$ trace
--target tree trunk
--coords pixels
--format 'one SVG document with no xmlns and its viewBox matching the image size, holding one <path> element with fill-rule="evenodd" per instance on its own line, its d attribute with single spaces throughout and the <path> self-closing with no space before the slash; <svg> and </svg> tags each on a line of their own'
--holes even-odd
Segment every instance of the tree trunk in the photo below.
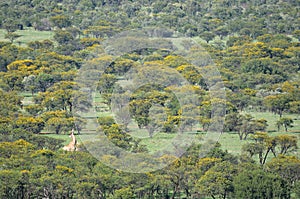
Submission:
<svg viewBox="0 0 300 199">
<path fill-rule="evenodd" d="M 244 140 L 246 140 L 248 135 L 250 134 L 245 133 Z"/>
<path fill-rule="evenodd" d="M 241 140 L 243 140 L 243 134 L 240 132 L 238 132 L 239 138 Z"/>
<path fill-rule="evenodd" d="M 284 125 L 285 129 L 286 133 L 288 130 L 288 128 L 286 124 Z"/>
<path fill-rule="evenodd" d="M 263 159 L 263 164 L 265 164 L 267 157 L 271 149 L 269 147 Z"/>
<path fill-rule="evenodd" d="M 171 198 L 174 199 L 175 199 L 176 193 L 177 195 L 178 187 L 176 184 L 173 190 L 173 192 Z"/>
</svg>

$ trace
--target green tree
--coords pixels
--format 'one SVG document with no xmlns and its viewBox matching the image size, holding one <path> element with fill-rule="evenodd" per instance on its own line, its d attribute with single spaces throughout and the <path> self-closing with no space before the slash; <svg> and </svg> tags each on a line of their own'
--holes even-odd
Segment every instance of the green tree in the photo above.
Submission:
<svg viewBox="0 0 300 199">
<path fill-rule="evenodd" d="M 130 187 L 125 187 L 121 188 L 117 190 L 115 190 L 115 192 L 113 196 L 112 195 L 111 199 L 132 199 L 136 198 L 135 193 L 134 195 L 134 190 Z"/>
<path fill-rule="evenodd" d="M 293 119 L 291 118 L 285 117 L 283 117 L 279 119 L 276 123 L 277 127 L 278 127 L 278 131 L 279 131 L 281 126 L 283 126 L 286 132 L 288 131 L 288 128 L 293 127 Z"/>
<path fill-rule="evenodd" d="M 87 96 L 83 91 L 79 91 L 79 89 L 78 84 L 72 81 L 60 81 L 51 86 L 46 92 L 40 93 L 35 97 L 35 100 L 36 104 L 39 104 L 43 106 L 48 110 L 52 111 L 53 110 L 61 110 L 68 111 L 70 114 L 73 110 L 73 109 L 82 111 L 86 111 L 91 105 L 88 94 Z"/>
<path fill-rule="evenodd" d="M 36 76 L 34 75 L 30 75 L 25 77 L 24 78 L 22 82 L 24 84 L 24 88 L 28 91 L 30 91 L 32 96 L 33 96 L 35 91 L 37 91 Z"/>
<path fill-rule="evenodd" d="M 98 91 L 102 94 L 105 93 L 111 93 L 113 91 L 114 87 L 114 85 L 117 80 L 116 76 L 112 74 L 103 74 L 100 79 L 97 86 Z"/>
<path fill-rule="evenodd" d="M 264 102 L 266 106 L 267 107 L 273 112 L 276 114 L 280 114 L 279 115 L 281 118 L 284 111 L 289 109 L 290 104 L 289 103 L 291 100 L 287 94 L 278 94 L 276 95 L 270 95 L 264 98 Z"/>
<path fill-rule="evenodd" d="M 294 150 L 297 149 L 297 139 L 296 137 L 291 135 L 287 135 L 269 136 L 267 133 L 263 132 L 257 132 L 251 137 L 254 141 L 254 143 L 248 143 L 244 145 L 243 145 L 242 149 L 243 151 L 248 153 L 250 157 L 253 157 L 254 155 L 258 155 L 259 161 L 261 165 L 264 165 L 266 162 L 270 153 L 272 153 L 275 158 L 279 155 L 285 155 Z"/>
<path fill-rule="evenodd" d="M 20 183 L 22 176 L 21 177 L 21 172 L 16 170 L 0 170 L 0 194 L 1 198 L 17 198 L 18 196 L 18 190 L 21 185 Z"/>
<path fill-rule="evenodd" d="M 252 170 L 243 171 L 238 174 L 233 180 L 234 190 L 234 196 L 237 198 L 290 198 L 290 191 L 286 181 L 276 174 L 268 173 L 260 169 L 250 169 Z"/>
<path fill-rule="evenodd" d="M 77 182 L 75 186 L 75 187 L 78 197 L 86 199 L 89 198 L 93 198 L 97 197 L 98 193 L 97 195 L 97 188 L 98 188 L 96 183 L 92 182 L 88 182 L 82 181 L 84 182 Z"/>
<path fill-rule="evenodd" d="M 294 189 L 293 189 L 296 195 L 296 197 L 300 197 L 300 181 L 297 181 L 294 186 Z"/>
<path fill-rule="evenodd" d="M 248 143 L 244 145 L 243 144 L 242 150 L 246 152 L 252 157 L 255 155 L 258 155 L 259 161 L 260 164 L 263 165 L 265 164 L 268 157 L 271 151 L 276 158 L 276 151 L 277 141 L 276 137 L 270 137 L 267 133 L 263 132 L 256 132 L 252 137 L 252 139 L 256 142 L 252 143 Z"/>
<path fill-rule="evenodd" d="M 42 114 L 41 116 L 43 119 L 44 120 L 46 129 L 53 131 L 57 134 L 61 133 L 63 131 L 70 131 L 73 127 L 74 129 L 74 118 L 70 116 L 70 114 L 65 111 L 61 110 L 57 110 L 55 111 L 49 111 Z"/>
<path fill-rule="evenodd" d="M 129 151 L 133 149 L 134 143 L 133 145 L 134 141 L 133 138 L 128 134 L 124 132 L 118 124 L 113 124 L 110 126 L 102 126 L 102 129 L 105 134 L 107 137 L 109 139 L 117 146 Z"/>
<path fill-rule="evenodd" d="M 27 43 L 28 47 L 36 50 L 39 49 L 46 49 L 50 50 L 53 49 L 54 46 L 53 41 L 52 41 L 48 39 L 41 41 L 32 41 Z"/>
<path fill-rule="evenodd" d="M 299 42 L 300 40 L 300 30 L 296 30 L 294 31 L 293 32 L 293 36 L 298 39 Z"/>
<path fill-rule="evenodd" d="M 28 132 L 37 134 L 41 132 L 45 125 L 43 119 L 36 117 L 21 117 L 23 116 L 19 117 L 14 121 L 13 128 L 18 128 L 23 129 Z"/>
<path fill-rule="evenodd" d="M 104 127 L 106 126 L 108 127 L 116 123 L 115 122 L 115 121 L 113 117 L 111 116 L 101 116 L 103 117 L 99 117 L 97 120 L 99 125 Z"/>
<path fill-rule="evenodd" d="M 101 26 L 90 26 L 88 29 L 84 30 L 84 34 L 90 35 L 95 37 L 98 38 L 107 36 L 111 36 L 120 30 L 116 27 L 109 25 L 103 25 Z"/>
<path fill-rule="evenodd" d="M 5 39 L 7 39 L 12 43 L 18 38 L 22 36 L 22 35 L 12 32 L 8 32 L 10 33 L 5 34 Z"/>
<path fill-rule="evenodd" d="M 56 26 L 61 29 L 61 28 L 65 28 L 71 26 L 71 21 L 67 16 L 61 15 L 56 15 L 58 16 L 54 16 L 50 18 L 50 22 L 55 26 Z"/>
<path fill-rule="evenodd" d="M 262 58 L 258 59 L 252 59 L 248 61 L 242 65 L 242 68 L 244 72 L 250 72 L 255 74 L 257 73 L 270 74 L 274 74 L 279 73 L 279 68 L 278 64 L 274 63 L 271 58 Z"/>
<path fill-rule="evenodd" d="M 163 107 L 162 106 L 154 105 L 149 109 L 149 116 L 148 121 L 149 119 L 148 125 L 147 123 L 146 128 L 149 134 L 150 138 L 152 138 L 155 132 L 156 132 L 162 128 L 164 123 L 165 122 L 167 118 Z"/>
<path fill-rule="evenodd" d="M 229 198 L 230 196 L 233 192 L 233 180 L 236 173 L 236 166 L 229 162 L 224 161 L 224 162 L 217 163 L 216 165 L 211 168 L 202 176 L 200 178 L 196 185 L 199 189 L 199 191 L 215 199 L 216 198 Z"/>
<path fill-rule="evenodd" d="M 7 32 L 8 33 L 12 33 L 16 31 L 17 31 L 18 27 L 16 21 L 14 19 L 10 18 L 6 19 L 2 25 Z"/>
<path fill-rule="evenodd" d="M 279 155 L 279 156 L 272 159 L 266 164 L 266 169 L 268 172 L 272 172 L 278 175 L 279 175 L 288 182 L 291 187 L 295 185 L 293 184 L 300 180 L 300 161 L 298 157 L 292 156 Z"/>
<path fill-rule="evenodd" d="M 289 152 L 293 151 L 298 148 L 297 141 L 298 143 L 298 140 L 296 136 L 292 135 L 279 135 L 277 136 L 277 140 L 279 147 L 279 154 L 285 155 L 286 154 Z"/>
<path fill-rule="evenodd" d="M 71 33 L 70 33 L 67 31 L 62 30 L 59 30 L 55 31 L 55 34 L 53 38 L 61 45 L 65 45 L 74 40 L 74 38 Z"/>
<path fill-rule="evenodd" d="M 7 92 L 0 90 L 0 97 L 1 95 L 0 102 L 0 115 L 3 119 L 4 118 L 12 116 L 20 111 L 22 106 L 22 101 L 21 103 L 22 97 L 18 96 L 16 92 Z"/>
<path fill-rule="evenodd" d="M 204 39 L 207 43 L 213 39 L 216 35 L 211 32 L 207 31 L 206 31 L 202 33 L 201 32 L 200 37 Z"/>
<path fill-rule="evenodd" d="M 52 74 L 49 74 L 41 72 L 41 73 L 38 74 L 35 79 L 37 85 L 36 85 L 38 90 L 42 92 L 44 92 L 50 87 L 54 84 L 55 80 Z"/>
<path fill-rule="evenodd" d="M 245 115 L 239 115 L 238 118 L 233 117 L 233 119 L 237 119 L 238 122 L 237 125 L 232 129 L 236 130 L 239 136 L 240 140 L 246 140 L 249 135 L 252 134 L 253 134 L 258 131 L 265 131 L 267 126 L 267 121 L 264 119 L 254 119 L 252 115 L 247 114 Z"/>
</svg>

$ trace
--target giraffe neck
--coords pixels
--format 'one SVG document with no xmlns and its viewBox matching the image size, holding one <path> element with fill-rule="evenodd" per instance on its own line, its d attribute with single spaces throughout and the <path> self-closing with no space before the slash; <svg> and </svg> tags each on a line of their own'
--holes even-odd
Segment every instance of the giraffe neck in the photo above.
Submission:
<svg viewBox="0 0 300 199">
<path fill-rule="evenodd" d="M 76 138 L 74 134 L 74 131 L 73 128 L 70 136 L 72 140 L 67 146 L 63 147 L 64 150 L 68 151 L 72 151 L 76 150 Z"/>
<path fill-rule="evenodd" d="M 76 139 L 74 134 L 72 133 L 71 135 L 73 145 L 74 144 L 76 144 Z"/>
</svg>

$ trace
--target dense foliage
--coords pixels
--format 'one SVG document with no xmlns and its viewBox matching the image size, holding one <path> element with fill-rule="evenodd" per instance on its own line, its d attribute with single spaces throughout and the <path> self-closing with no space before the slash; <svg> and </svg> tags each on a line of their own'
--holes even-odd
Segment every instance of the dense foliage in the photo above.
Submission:
<svg viewBox="0 0 300 199">
<path fill-rule="evenodd" d="M 300 198 L 300 160 L 297 152 L 299 135 L 289 131 L 296 119 L 286 114 L 300 114 L 300 40 L 299 1 L 233 1 L 223 0 L 203 1 L 199 0 L 183 1 L 176 0 L 160 1 L 139 0 L 135 1 L 56 0 L 52 1 L 40 0 L 6 0 L 0 2 L 0 27 L 5 30 L 5 41 L 0 41 L 0 198 L 207 198 Z M 201 156 L 199 144 L 194 143 L 179 160 L 168 153 L 154 160 L 159 163 L 174 160 L 168 167 L 157 171 L 140 174 L 128 173 L 112 169 L 102 163 L 118 164 L 118 153 L 99 162 L 81 144 L 80 151 L 69 152 L 61 151 L 64 141 L 39 134 L 45 133 L 64 134 L 74 128 L 79 133 L 88 128 L 87 119 L 75 111 L 88 112 L 93 105 L 82 85 L 94 86 L 106 107 L 96 106 L 99 128 L 115 145 L 133 153 L 149 153 L 149 148 L 141 144 L 141 140 L 131 136 L 129 125 L 134 119 L 139 129 L 145 129 L 151 140 L 158 132 L 172 134 L 196 130 L 203 132 L 213 129 L 212 104 L 226 105 L 226 113 L 223 133 L 232 133 L 242 141 L 247 140 L 240 155 L 236 156 L 221 148 L 218 143 L 208 151 L 205 157 Z M 108 55 L 99 57 L 94 54 L 103 52 L 104 40 L 122 31 L 146 27 L 167 27 L 175 30 L 161 32 L 162 37 L 154 41 L 164 46 L 170 46 L 170 42 L 162 38 L 177 38 L 180 34 L 194 38 L 209 52 L 221 74 L 227 98 L 211 98 L 207 83 L 200 73 L 213 67 L 203 60 L 200 70 L 182 57 L 166 50 L 149 48 L 135 50 L 117 58 Z M 117 96 L 113 93 L 117 81 L 126 81 L 128 71 L 135 71 L 140 77 L 150 75 L 152 71 L 160 71 L 157 81 L 141 87 L 131 94 L 121 89 Z M 279 117 L 276 125 L 279 135 L 273 136 L 266 131 L 270 121 L 264 118 L 256 118 L 249 114 L 245 114 L 244 110 L 271 112 Z M 190 83 L 180 90 L 194 94 L 182 96 L 184 107 L 173 92 L 171 72 L 176 71 Z M 27 31 L 53 31 L 54 37 L 43 40 L 21 43 L 23 28 Z M 115 119 L 104 114 L 112 109 L 116 111 Z M 87 78 L 81 83 L 78 72 L 85 74 Z M 100 63 L 105 67 L 102 71 L 96 70 Z M 166 82 L 167 87 L 160 86 L 157 82 Z M 143 41 L 132 39 L 132 45 Z M 127 107 L 126 102 L 121 99 L 130 99 Z M 94 76 L 100 77 L 94 82 Z"/>
</svg>

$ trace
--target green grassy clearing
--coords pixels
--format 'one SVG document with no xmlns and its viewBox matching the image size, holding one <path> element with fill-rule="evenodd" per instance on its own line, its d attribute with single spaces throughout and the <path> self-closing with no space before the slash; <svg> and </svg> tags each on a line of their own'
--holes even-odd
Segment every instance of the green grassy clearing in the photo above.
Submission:
<svg viewBox="0 0 300 199">
<path fill-rule="evenodd" d="M 129 134 L 136 138 L 141 139 L 141 144 L 147 146 L 150 153 L 154 153 L 164 148 L 166 149 L 172 147 L 172 141 L 176 136 L 176 134 L 157 133 L 151 138 L 149 137 L 148 132 L 144 129 L 139 129 L 136 123 L 132 122 L 128 126 L 130 130 Z M 300 116 L 296 114 L 284 114 L 283 117 L 289 117 L 294 119 L 293 127 L 288 129 L 286 133 L 282 127 L 278 133 L 277 129 L 276 122 L 280 117 L 269 112 L 242 112 L 250 114 L 257 119 L 265 118 L 268 122 L 267 130 L 270 136 L 275 136 L 281 134 L 288 134 L 293 135 L 300 136 Z M 243 145 L 251 141 L 251 136 L 249 136 L 247 140 L 239 140 L 239 136 L 233 132 L 227 132 L 220 135 L 219 141 L 222 145 L 222 149 L 226 150 L 231 153 L 236 155 L 241 154 L 241 150 Z M 94 97 L 94 104 L 98 106 L 102 111 L 93 110 L 90 112 L 82 114 L 82 117 L 96 117 L 111 116 L 112 114 L 108 109 L 107 105 L 103 103 L 104 100 L 98 92 Z M 65 140 L 64 144 L 68 144 L 70 142 L 70 138 L 66 135 L 47 134 L 43 136 L 48 136 Z M 24 103 L 30 104 L 32 101 L 32 97 L 28 93 L 24 93 Z M 91 125 L 86 125 L 86 130 L 90 130 Z M 196 140 L 198 134 L 193 134 Z M 298 149 L 296 153 L 299 155 L 300 150 Z M 204 131 L 200 136 L 206 134 Z M 83 135 L 85 130 L 83 130 L 82 133 Z M 77 136 L 79 141 L 79 136 Z M 299 147 L 300 149 L 300 142 Z"/>
<path fill-rule="evenodd" d="M 176 134 L 157 133 L 151 138 L 149 137 L 148 132 L 144 129 L 139 129 L 136 124 L 133 122 L 128 126 L 131 131 L 128 133 L 132 136 L 136 138 L 141 139 L 141 144 L 146 146 L 150 153 L 154 153 L 162 150 L 163 149 L 167 149 L 172 147 L 172 142 L 176 135 Z M 268 129 L 270 136 L 273 136 L 281 134 L 288 134 L 295 135 L 299 136 L 300 128 L 300 120 L 294 120 L 294 127 L 290 128 L 287 133 L 283 131 L 277 132 L 276 122 L 280 117 L 269 112 L 251 112 L 251 116 L 252 114 L 256 119 L 263 118 L 267 119 L 269 124 Z M 220 135 L 219 141 L 222 145 L 222 149 L 227 151 L 235 155 L 240 155 L 242 151 L 242 146 L 247 143 L 251 142 L 251 136 L 249 136 L 247 140 L 239 140 L 239 136 L 233 132 L 227 132 Z M 109 116 L 113 115 L 109 112 L 96 112 L 92 113 L 88 113 L 83 116 L 86 117 L 96 115 L 99 117 L 104 116 Z M 53 135 L 51 136 L 65 139 L 67 144 L 71 139 L 66 135 Z M 190 135 L 195 137 L 195 139 L 202 135 L 204 136 L 206 133 L 204 132 L 199 135 L 195 133 Z M 291 117 L 297 119 L 298 116 L 294 114 L 286 114 L 285 117 Z M 102 99 L 98 99 L 94 100 L 100 102 L 101 106 L 106 106 L 101 103 Z M 296 155 L 299 155 L 299 148 L 296 153 Z M 87 125 L 87 129 L 89 129 L 89 125 Z M 84 134 L 84 131 L 81 133 Z M 300 142 L 299 147 L 300 149 Z"/>
<path fill-rule="evenodd" d="M 265 118 L 268 122 L 268 125 L 267 130 L 269 135 L 272 136 L 276 136 L 282 134 L 297 135 L 300 139 L 300 116 L 296 114 L 284 114 L 283 117 L 289 117 L 294 119 L 294 122 L 293 127 L 288 129 L 288 132 L 285 132 L 283 128 L 282 128 L 278 131 L 276 123 L 279 119 L 279 115 L 274 115 L 273 113 L 269 112 L 245 112 L 243 113 L 251 114 L 254 118 L 259 119 Z M 241 150 L 243 145 L 249 142 L 251 142 L 251 136 L 252 135 L 248 136 L 247 140 L 239 140 L 239 138 L 237 134 L 232 132 L 223 133 L 220 138 L 220 142 L 224 150 L 228 150 L 228 152 L 235 154 L 241 154 Z M 300 155 L 300 151 L 299 148 L 296 152 L 298 156 Z M 300 149 L 300 142 L 298 142 L 298 146 Z"/>
<path fill-rule="evenodd" d="M 50 31 L 37 31 L 32 28 L 27 28 L 24 30 L 19 30 L 15 32 L 20 35 L 22 36 L 20 37 L 14 41 L 14 44 L 24 46 L 28 43 L 32 41 L 39 41 L 48 39 L 51 40 L 53 39 L 54 32 Z M 4 41 L 8 42 L 10 40 L 6 39 L 5 38 L 6 30 L 2 29 L 0 29 L 0 41 Z"/>
<path fill-rule="evenodd" d="M 272 113 L 268 112 L 247 112 L 257 119 L 265 118 L 268 122 L 267 132 L 272 132 L 274 133 L 278 131 L 276 123 L 280 118 L 279 115 L 276 115 Z M 282 118 L 283 117 L 288 117 L 293 119 L 294 120 L 293 127 L 288 129 L 289 132 L 300 133 L 300 115 L 296 114 L 283 114 Z M 281 130 L 280 129 L 279 133 L 286 133 L 282 127 Z"/>
<path fill-rule="evenodd" d="M 40 136 L 44 136 L 48 137 L 53 138 L 64 140 L 63 145 L 66 145 L 70 143 L 71 139 L 69 136 L 70 135 L 64 134 L 40 134 Z"/>
</svg>

